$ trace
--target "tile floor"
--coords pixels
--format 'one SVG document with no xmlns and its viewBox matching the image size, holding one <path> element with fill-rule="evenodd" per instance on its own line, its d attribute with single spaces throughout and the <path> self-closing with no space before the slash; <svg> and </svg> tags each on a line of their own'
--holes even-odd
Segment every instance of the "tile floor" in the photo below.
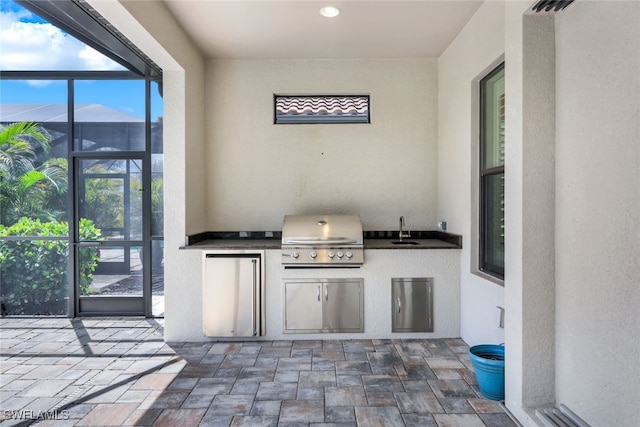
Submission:
<svg viewBox="0 0 640 427">
<path fill-rule="evenodd" d="M 161 319 L 18 319 L 0 319 L 0 418 L 2 426 L 96 426 L 119 425 L 188 426 L 422 426 L 491 426 L 515 426 L 500 404 L 480 397 L 467 352 L 468 346 L 459 339 L 409 340 L 313 340 L 186 343 L 167 343 L 163 341 Z"/>
</svg>

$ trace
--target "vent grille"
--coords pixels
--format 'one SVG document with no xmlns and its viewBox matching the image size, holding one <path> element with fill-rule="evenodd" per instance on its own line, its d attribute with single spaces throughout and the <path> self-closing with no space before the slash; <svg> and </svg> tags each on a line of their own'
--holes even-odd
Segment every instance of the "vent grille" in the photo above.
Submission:
<svg viewBox="0 0 640 427">
<path fill-rule="evenodd" d="M 537 409 L 536 414 L 544 427 L 590 427 L 588 423 L 587 423 L 564 405 L 561 405 L 557 408 L 545 408 Z"/>
<path fill-rule="evenodd" d="M 370 123 L 369 106 L 369 95 L 275 95 L 275 124 L 292 123 Z"/>
<path fill-rule="evenodd" d="M 538 13 L 543 11 L 548 12 L 552 11 L 557 12 L 564 9 L 571 4 L 575 0 L 540 0 L 532 6 L 532 10 Z"/>
</svg>

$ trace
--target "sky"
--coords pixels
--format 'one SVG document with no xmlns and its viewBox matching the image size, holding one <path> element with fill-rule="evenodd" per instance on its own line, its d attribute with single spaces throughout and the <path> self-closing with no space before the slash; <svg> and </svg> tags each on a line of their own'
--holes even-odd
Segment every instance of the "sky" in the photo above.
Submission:
<svg viewBox="0 0 640 427">
<path fill-rule="evenodd" d="M 68 70 L 79 71 L 91 70 L 96 71 L 125 70 L 122 66 L 10 0 L 0 0 L 0 72 L 5 71 L 47 70 L 52 71 Z M 144 119 L 144 87 L 141 81 L 121 81 L 89 81 L 79 82 L 76 88 L 76 103 L 98 103 Z M 1 80 L 0 85 L 0 103 L 14 103 L 18 104 L 37 103 L 66 103 L 66 82 L 54 81 L 23 81 Z M 156 89 L 152 91 L 152 121 L 162 114 L 162 101 Z M 141 96 L 130 96 L 140 90 Z"/>
</svg>

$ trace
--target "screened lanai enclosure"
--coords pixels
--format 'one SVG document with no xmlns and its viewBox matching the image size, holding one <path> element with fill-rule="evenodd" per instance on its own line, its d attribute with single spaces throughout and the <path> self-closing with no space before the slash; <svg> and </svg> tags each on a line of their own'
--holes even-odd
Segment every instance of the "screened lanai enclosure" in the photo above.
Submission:
<svg viewBox="0 0 640 427">
<path fill-rule="evenodd" d="M 75 68 L 72 62 L 63 63 L 70 69 L 49 69 L 46 64 L 36 69 L 8 68 L 11 61 L 3 61 L 0 77 L 0 300 L 2 316 L 30 316 L 131 315 L 160 316 L 164 315 L 163 151 L 161 71 L 122 37 L 113 38 L 114 29 L 107 30 L 108 36 L 93 28 L 93 34 L 82 34 L 83 23 L 94 13 L 85 2 L 52 2 L 46 1 L 4 2 L 18 11 L 15 17 L 28 16 L 22 24 L 50 25 L 48 21 L 63 29 L 60 37 L 78 39 L 105 56 L 104 67 Z M 23 5 L 39 15 L 29 14 Z"/>
<path fill-rule="evenodd" d="M 77 306 L 77 314 L 100 313 L 142 313 L 145 308 L 145 253 L 149 253 L 148 273 L 151 314 L 160 315 L 163 311 L 163 262 L 162 121 L 157 121 L 146 126 L 145 120 L 98 104 L 80 104 L 73 107 L 73 142 L 69 137 L 70 126 L 66 104 L 2 104 L 0 119 L 4 128 L 12 124 L 36 123 L 49 140 L 48 148 L 33 143 L 35 150 L 32 167 L 17 182 L 25 182 L 29 172 L 40 171 L 44 179 L 25 190 L 25 198 L 38 202 L 34 207 L 24 200 L 21 206 L 3 206 L 1 223 L 4 228 L 0 243 L 2 262 L 0 273 L 3 315 L 67 315 L 70 307 Z M 54 177 L 46 177 L 53 163 L 66 170 L 62 182 L 52 183 Z M 148 152 L 145 142 L 147 130 L 150 136 Z M 148 208 L 144 202 L 147 188 L 149 193 Z M 6 196 L 2 198 L 3 205 L 12 203 Z"/>
</svg>

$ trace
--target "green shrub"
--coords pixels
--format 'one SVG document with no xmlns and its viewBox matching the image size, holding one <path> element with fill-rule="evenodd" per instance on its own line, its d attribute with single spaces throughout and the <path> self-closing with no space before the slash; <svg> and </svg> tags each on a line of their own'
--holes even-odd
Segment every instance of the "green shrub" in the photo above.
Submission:
<svg viewBox="0 0 640 427">
<path fill-rule="evenodd" d="M 3 314 L 41 314 L 63 315 L 67 314 L 69 289 L 68 270 L 69 245 L 67 240 L 0 240 L 0 288 Z M 16 223 L 8 227 L 0 226 L 0 237 L 19 236 L 64 237 L 68 236 L 68 223 L 55 221 L 47 222 L 23 217 Z M 79 250 L 82 261 L 80 275 L 80 291 L 83 295 L 88 293 L 99 258 L 98 248 L 89 247 Z M 81 240 L 100 240 L 100 232 L 90 220 L 81 219 L 79 229 Z"/>
</svg>

